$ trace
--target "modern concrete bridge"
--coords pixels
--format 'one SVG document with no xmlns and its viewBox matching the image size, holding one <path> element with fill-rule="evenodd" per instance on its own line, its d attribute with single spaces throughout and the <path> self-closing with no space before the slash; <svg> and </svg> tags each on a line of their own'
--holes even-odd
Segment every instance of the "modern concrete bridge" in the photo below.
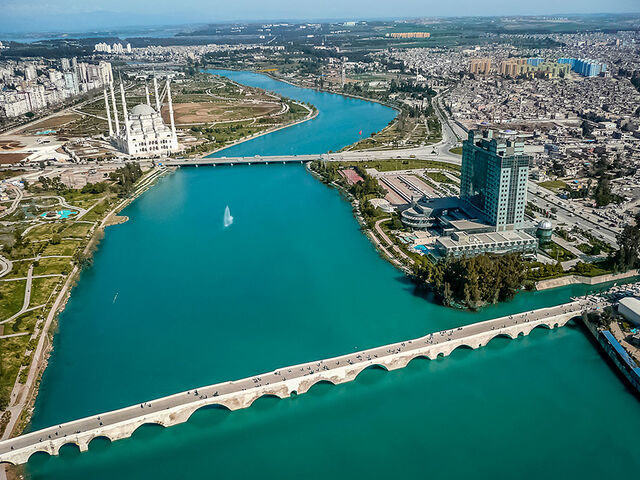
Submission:
<svg viewBox="0 0 640 480">
<path fill-rule="evenodd" d="M 229 166 L 240 165 L 268 164 L 289 163 L 304 163 L 321 159 L 322 155 L 293 155 L 261 156 L 257 155 L 252 157 L 228 157 L 189 159 L 182 160 L 174 159 L 164 161 L 162 165 L 169 166 L 190 166 L 225 165 Z"/>
<path fill-rule="evenodd" d="M 282 398 L 305 393 L 314 385 L 321 382 L 328 382 L 335 385 L 352 381 L 365 369 L 376 366 L 389 370 L 404 368 L 411 360 L 420 357 L 435 359 L 440 356 L 447 356 L 457 348 L 464 347 L 474 349 L 484 346 L 494 338 L 500 336 L 514 339 L 519 336 L 528 334 L 536 327 L 553 328 L 563 326 L 574 317 L 581 316 L 584 312 L 607 305 L 604 299 L 598 303 L 583 299 L 561 305 L 494 319 L 435 333 L 419 338 L 356 352 L 341 356 L 282 368 L 271 372 L 235 381 L 231 381 L 198 388 L 116 410 L 54 426 L 0 442 L 0 463 L 23 464 L 36 452 L 45 452 L 51 455 L 57 455 L 64 444 L 76 444 L 82 452 L 88 450 L 90 442 L 95 438 L 104 437 L 113 441 L 131 436 L 134 431 L 144 424 L 159 424 L 167 427 L 186 422 L 195 411 L 206 406 L 216 405 L 232 410 L 249 407 L 257 399 L 264 396 L 274 396 Z"/>
<path fill-rule="evenodd" d="M 304 163 L 317 160 L 332 161 L 371 161 L 393 159 L 412 159 L 437 161 L 459 165 L 461 162 L 460 157 L 452 154 L 448 155 L 433 153 L 422 147 L 418 149 L 367 151 L 360 151 L 302 155 L 287 155 L 265 156 L 258 155 L 250 157 L 223 157 L 211 158 L 207 157 L 194 159 L 168 159 L 161 163 L 166 166 L 176 166 L 235 165 L 273 164 L 284 163 Z"/>
</svg>

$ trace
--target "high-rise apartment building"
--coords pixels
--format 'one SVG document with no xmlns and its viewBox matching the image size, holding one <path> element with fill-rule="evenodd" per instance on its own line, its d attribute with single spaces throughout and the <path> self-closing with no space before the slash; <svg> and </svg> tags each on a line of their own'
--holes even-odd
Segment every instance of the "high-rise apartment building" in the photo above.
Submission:
<svg viewBox="0 0 640 480">
<path fill-rule="evenodd" d="M 526 72 L 529 66 L 526 58 L 512 58 L 501 62 L 500 67 L 500 74 L 507 76 L 516 77 Z"/>
<path fill-rule="evenodd" d="M 490 73 L 491 67 L 491 58 L 473 58 L 470 60 L 469 69 L 470 73 L 475 74 L 481 74 L 485 75 Z"/>
<path fill-rule="evenodd" d="M 573 71 L 587 77 L 597 76 L 607 71 L 607 65 L 593 60 L 587 59 L 565 58 L 559 58 L 557 63 L 564 64 L 569 64 Z"/>
<path fill-rule="evenodd" d="M 497 132 L 489 129 L 469 131 L 468 139 L 463 142 L 460 197 L 464 201 L 470 204 L 482 212 L 486 220 L 499 231 L 523 228 L 530 157 L 524 154 L 524 142 L 518 138 L 517 133 L 509 130 Z"/>
</svg>

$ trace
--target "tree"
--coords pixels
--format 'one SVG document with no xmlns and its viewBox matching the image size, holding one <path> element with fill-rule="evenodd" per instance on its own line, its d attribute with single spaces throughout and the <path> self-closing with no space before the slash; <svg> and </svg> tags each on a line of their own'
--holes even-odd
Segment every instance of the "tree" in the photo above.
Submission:
<svg viewBox="0 0 640 480">
<path fill-rule="evenodd" d="M 638 218 L 636 218 L 636 225 L 626 225 L 621 233 L 619 234 L 617 239 L 619 248 L 615 255 L 615 267 L 622 272 L 636 267 L 638 263 L 638 259 L 640 254 L 640 229 L 638 226 Z"/>
<path fill-rule="evenodd" d="M 594 199 L 598 207 L 607 206 L 613 199 L 611 191 L 609 179 L 606 176 L 602 176 L 599 180 L 594 195 Z"/>
<path fill-rule="evenodd" d="M 433 265 L 422 265 L 414 266 L 414 279 L 418 285 L 433 290 L 438 298 L 446 305 L 461 305 L 472 309 L 476 309 L 487 303 L 494 303 L 511 299 L 522 286 L 525 278 L 526 268 L 518 252 L 504 255 L 485 254 L 472 257 L 450 258 Z"/>
</svg>

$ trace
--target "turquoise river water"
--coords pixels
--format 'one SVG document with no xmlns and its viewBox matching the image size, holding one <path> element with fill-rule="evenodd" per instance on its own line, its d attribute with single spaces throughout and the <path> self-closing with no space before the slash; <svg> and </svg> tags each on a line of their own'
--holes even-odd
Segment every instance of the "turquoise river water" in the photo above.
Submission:
<svg viewBox="0 0 640 480">
<path fill-rule="evenodd" d="M 347 201 L 315 179 L 300 165 L 184 168 L 166 177 L 124 210 L 128 223 L 108 228 L 91 268 L 84 271 L 61 318 L 54 348 L 37 400 L 32 428 L 39 428 L 203 385 L 243 377 L 284 366 L 410 338 L 441 329 L 567 301 L 570 296 L 587 292 L 583 286 L 520 294 L 511 302 L 472 313 L 446 309 L 417 294 L 404 276 L 383 260 L 360 230 Z M 535 329 L 530 336 L 515 340 L 497 339 L 478 351 L 456 350 L 450 357 L 434 361 L 416 360 L 400 371 L 367 370 L 351 383 L 339 386 L 317 385 L 307 394 L 284 400 L 261 398 L 249 409 L 233 412 L 216 409 L 199 410 L 187 423 L 170 428 L 143 425 L 131 438 L 113 443 L 96 438 L 87 453 L 79 454 L 76 447 L 64 446 L 58 458 L 37 454 L 29 461 L 28 474 L 37 479 L 326 478 L 532 479 L 633 477 L 640 471 L 637 437 L 640 425 L 640 405 L 579 325 L 553 330 Z M 358 133 L 379 130 L 393 118 L 394 111 L 380 105 L 294 87 L 251 72 L 221 72 L 242 83 L 258 86 L 316 105 L 321 113 L 316 119 L 236 146 L 218 155 L 320 153 L 356 141 Z M 224 207 L 229 206 L 234 224 L 223 228 Z"/>
</svg>

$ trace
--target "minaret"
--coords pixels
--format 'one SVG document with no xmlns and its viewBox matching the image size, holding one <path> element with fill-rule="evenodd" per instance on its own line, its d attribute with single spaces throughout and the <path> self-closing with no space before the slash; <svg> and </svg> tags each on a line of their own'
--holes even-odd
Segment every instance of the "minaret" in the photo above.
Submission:
<svg viewBox="0 0 640 480">
<path fill-rule="evenodd" d="M 107 90 L 105 86 L 104 91 L 104 95 L 105 107 L 107 116 L 109 132 L 109 138 L 113 137 L 113 131 L 111 117 L 109 105 L 109 99 L 108 101 Z"/>
<path fill-rule="evenodd" d="M 115 131 L 116 137 L 118 136 L 120 132 L 119 127 L 119 123 L 118 114 L 115 97 L 113 85 L 111 82 L 110 86 L 112 103 L 113 105 L 115 124 Z"/>
<path fill-rule="evenodd" d="M 122 80 L 121 79 L 120 87 L 122 102 L 124 120 L 125 128 L 125 134 L 124 138 L 127 143 L 127 153 L 131 153 L 131 150 L 129 140 L 130 131 L 128 114 L 125 96 L 125 93 Z"/>
<path fill-rule="evenodd" d="M 120 86 L 120 90 L 122 103 L 123 113 L 123 117 L 125 125 L 127 136 L 129 132 L 128 126 L 129 128 L 129 123 L 127 107 L 126 102 L 125 93 L 122 81 L 121 80 Z"/>
<path fill-rule="evenodd" d="M 168 100 L 169 110 L 171 129 L 173 138 L 176 139 L 176 133 L 174 121 L 174 114 L 173 110 L 171 93 L 170 86 L 170 80 L 167 76 L 167 83 L 166 81 Z"/>
<path fill-rule="evenodd" d="M 145 89 L 147 105 L 150 106 L 151 106 L 150 100 L 150 96 L 148 86 L 145 81 Z"/>
<path fill-rule="evenodd" d="M 155 96 L 156 108 L 158 113 L 161 113 L 160 98 L 159 100 L 158 88 L 157 79 L 155 75 L 154 76 L 154 88 Z"/>
</svg>

